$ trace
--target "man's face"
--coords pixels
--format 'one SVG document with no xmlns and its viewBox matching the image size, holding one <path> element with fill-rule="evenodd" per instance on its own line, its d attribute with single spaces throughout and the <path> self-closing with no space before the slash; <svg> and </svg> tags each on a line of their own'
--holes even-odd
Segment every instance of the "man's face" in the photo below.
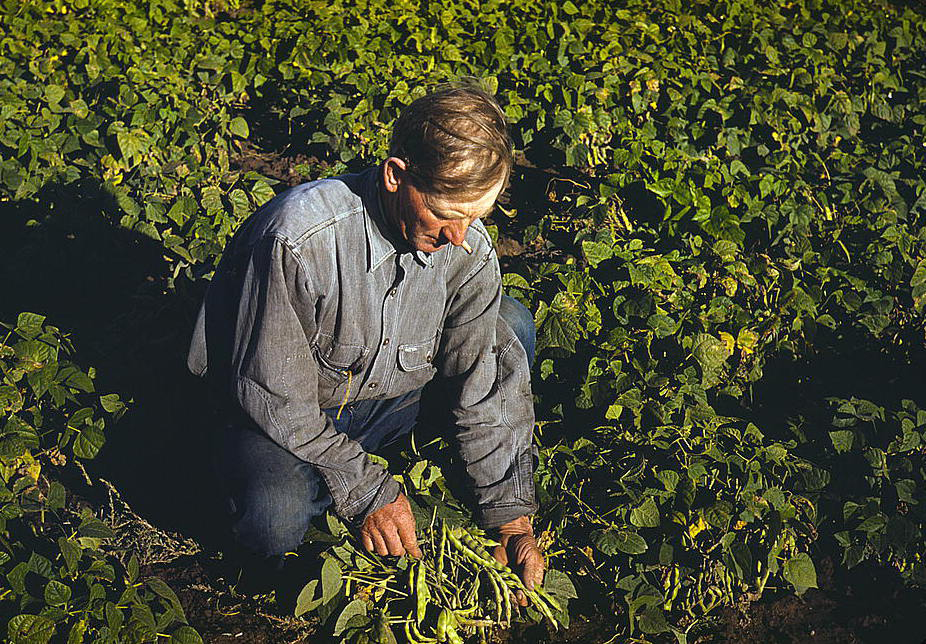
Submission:
<svg viewBox="0 0 926 644">
<path fill-rule="evenodd" d="M 426 196 L 413 185 L 404 169 L 404 163 L 391 157 L 387 164 L 394 160 L 398 163 L 392 168 L 386 168 L 384 176 L 386 216 L 406 242 L 414 249 L 430 253 L 438 250 L 449 243 L 459 247 L 463 244 L 468 227 L 474 221 L 490 213 L 503 187 L 501 180 L 477 199 L 469 200 L 449 200 L 433 195 Z"/>
</svg>

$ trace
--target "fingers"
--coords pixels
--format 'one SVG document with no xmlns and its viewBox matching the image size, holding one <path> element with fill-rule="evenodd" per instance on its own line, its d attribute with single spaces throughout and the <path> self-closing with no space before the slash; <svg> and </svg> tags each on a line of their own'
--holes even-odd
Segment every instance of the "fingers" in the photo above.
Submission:
<svg viewBox="0 0 926 644">
<path fill-rule="evenodd" d="M 522 578 L 525 585 L 530 591 L 536 588 L 534 587 L 542 586 L 544 574 L 544 562 L 542 556 L 531 556 L 528 560 L 524 562 L 523 576 Z"/>
<path fill-rule="evenodd" d="M 406 553 L 415 558 L 419 558 L 423 555 L 417 544 L 417 538 L 413 521 L 411 524 L 407 523 L 399 523 L 397 536 L 400 541 L 400 546 L 404 546 L 402 550 L 402 554 Z"/>
<path fill-rule="evenodd" d="M 503 565 L 508 565 L 508 558 L 507 549 L 505 544 L 494 547 L 493 552 L 492 551 L 493 556 L 497 561 Z M 508 540 L 503 538 L 505 542 Z"/>
<path fill-rule="evenodd" d="M 371 530 L 371 536 L 374 546 L 374 551 L 378 554 L 382 556 L 389 554 L 388 548 L 382 534 L 377 530 Z"/>
<path fill-rule="evenodd" d="M 402 556 L 406 554 L 406 550 L 398 531 L 395 526 L 389 526 L 383 535 L 388 553 L 389 555 L 396 556 Z"/>
<path fill-rule="evenodd" d="M 361 541 L 366 550 L 375 552 L 380 555 L 402 556 L 408 554 L 414 557 L 421 557 L 422 554 L 417 544 L 414 516 L 407 498 L 400 493 L 396 500 L 371 514 L 365 519 L 361 534 Z"/>
</svg>

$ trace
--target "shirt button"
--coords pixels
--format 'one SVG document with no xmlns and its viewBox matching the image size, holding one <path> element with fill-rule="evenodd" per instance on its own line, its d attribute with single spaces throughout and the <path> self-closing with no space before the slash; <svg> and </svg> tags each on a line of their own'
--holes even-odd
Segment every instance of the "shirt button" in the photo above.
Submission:
<svg viewBox="0 0 926 644">
<path fill-rule="evenodd" d="M 395 297 L 397 290 L 396 288 L 392 288 L 389 292 L 389 296 L 391 297 Z"/>
<path fill-rule="evenodd" d="M 432 360 L 432 356 L 429 352 L 426 357 L 426 362 L 430 363 Z"/>
<path fill-rule="evenodd" d="M 385 338 L 383 342 L 383 346 L 388 346 L 390 342 L 390 340 L 389 338 Z"/>
<path fill-rule="evenodd" d="M 368 386 L 370 389 L 374 389 L 377 388 L 378 384 L 379 383 L 374 382 L 370 382 Z"/>
</svg>

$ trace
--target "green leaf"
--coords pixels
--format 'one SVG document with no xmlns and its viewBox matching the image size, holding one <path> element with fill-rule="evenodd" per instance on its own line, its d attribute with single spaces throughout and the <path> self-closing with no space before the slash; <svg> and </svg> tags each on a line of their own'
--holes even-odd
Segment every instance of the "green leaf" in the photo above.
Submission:
<svg viewBox="0 0 926 644">
<path fill-rule="evenodd" d="M 55 633 L 55 623 L 41 615 L 23 614 L 12 617 L 8 624 L 7 631 L 11 644 L 46 644 Z"/>
<path fill-rule="evenodd" d="M 68 386 L 87 393 L 95 391 L 92 379 L 85 373 L 79 370 L 75 370 L 71 373 L 70 373 L 64 383 Z"/>
<path fill-rule="evenodd" d="M 61 553 L 67 569 L 70 574 L 76 573 L 78 563 L 83 549 L 77 544 L 70 540 L 60 536 L 57 541 Z"/>
<path fill-rule="evenodd" d="M 699 333 L 695 339 L 692 354 L 705 372 L 711 372 L 716 370 L 723 365 L 729 355 L 727 345 L 721 340 L 709 334 Z"/>
<path fill-rule="evenodd" d="M 328 557 L 323 564 L 321 573 L 322 591 L 322 603 L 326 603 L 332 599 L 340 589 L 342 585 L 342 571 L 340 565 L 336 559 Z"/>
<path fill-rule="evenodd" d="M 23 312 L 18 315 L 17 319 L 16 330 L 19 334 L 28 339 L 34 338 L 42 332 L 42 327 L 46 317 L 35 313 Z"/>
<path fill-rule="evenodd" d="M 24 401 L 17 387 L 10 385 L 0 385 L 0 412 L 10 412 L 14 413 L 19 411 L 22 407 Z"/>
<path fill-rule="evenodd" d="M 608 244 L 592 241 L 582 241 L 582 250 L 586 260 L 593 268 L 597 267 L 599 263 L 613 257 L 613 248 Z"/>
<path fill-rule="evenodd" d="M 572 294 L 561 291 L 556 294 L 552 303 L 546 313 L 538 334 L 538 340 L 537 351 L 545 347 L 559 347 L 571 352 L 575 352 L 575 345 L 581 334 L 577 312 L 578 306 Z"/>
<path fill-rule="evenodd" d="M 220 188 L 216 186 L 208 186 L 202 189 L 202 195 L 200 199 L 200 203 L 203 209 L 208 213 L 215 213 L 221 211 L 223 207 L 221 196 L 222 192 Z"/>
<path fill-rule="evenodd" d="M 608 529 L 596 531 L 592 533 L 592 539 L 596 547 L 604 554 L 610 556 L 621 552 L 632 555 L 645 553 L 648 547 L 644 539 L 637 534 L 628 530 L 609 528 Z"/>
<path fill-rule="evenodd" d="M 550 569 L 546 574 L 544 578 L 543 587 L 545 591 L 561 603 L 578 597 L 576 590 L 572 582 L 566 573 L 555 569 Z"/>
<path fill-rule="evenodd" d="M 912 296 L 915 310 L 921 314 L 926 304 L 926 259 L 919 261 L 911 279 L 910 284 L 912 291 Z"/>
<path fill-rule="evenodd" d="M 333 632 L 336 637 L 341 634 L 350 619 L 358 615 L 366 615 L 368 610 L 368 605 L 366 601 L 359 599 L 355 599 L 347 604 L 337 618 Z"/>
<path fill-rule="evenodd" d="M 46 499 L 46 504 L 49 509 L 55 510 L 63 508 L 66 501 L 66 491 L 63 485 L 56 481 L 52 481 L 49 486 L 49 490 Z"/>
<path fill-rule="evenodd" d="M 665 613 L 661 607 L 657 605 L 648 607 L 638 618 L 638 624 L 642 632 L 649 634 L 656 634 L 668 631 L 669 627 Z"/>
<path fill-rule="evenodd" d="M 105 604 L 105 612 L 107 624 L 112 631 L 118 632 L 124 622 L 125 617 L 121 609 L 115 605 L 112 601 L 107 601 Z"/>
<path fill-rule="evenodd" d="M 738 580 L 749 582 L 754 571 L 754 561 L 752 553 L 748 546 L 740 541 L 737 541 L 730 545 L 729 553 L 728 568 L 729 570 L 731 567 L 729 563 L 732 563 L 732 570 Z"/>
<path fill-rule="evenodd" d="M 230 192 L 228 196 L 233 208 L 234 213 L 237 218 L 242 219 L 246 217 L 250 213 L 251 205 L 246 193 L 241 188 L 235 188 Z"/>
<path fill-rule="evenodd" d="M 678 323 L 669 316 L 661 314 L 652 314 L 647 320 L 648 327 L 652 329 L 659 340 L 675 334 L 679 327 Z"/>
<path fill-rule="evenodd" d="M 854 432 L 851 430 L 837 430 L 835 431 L 830 431 L 829 435 L 832 443 L 837 452 L 842 453 L 849 452 L 852 448 L 854 440 Z"/>
<path fill-rule="evenodd" d="M 68 585 L 56 580 L 50 580 L 47 584 L 44 590 L 44 598 L 46 603 L 51 606 L 61 606 L 67 603 L 71 597 L 71 589 Z"/>
<path fill-rule="evenodd" d="M 883 514 L 878 513 L 867 518 L 858 525 L 856 529 L 863 532 L 870 533 L 877 533 L 882 531 L 887 524 L 887 520 Z"/>
<path fill-rule="evenodd" d="M 182 625 L 172 632 L 169 641 L 172 644 L 202 644 L 203 642 L 202 638 L 195 629 L 188 625 Z"/>
<path fill-rule="evenodd" d="M 255 202 L 259 207 L 271 199 L 276 195 L 272 187 L 264 181 L 259 180 L 254 183 L 251 191 L 251 195 L 254 199 Z"/>
<path fill-rule="evenodd" d="M 85 617 L 76 622 L 70 629 L 68 636 L 67 644 L 82 644 L 88 623 Z"/>
<path fill-rule="evenodd" d="M 138 161 L 137 157 L 143 154 L 145 147 L 143 139 L 134 133 L 129 131 L 117 132 L 116 138 L 122 157 L 127 163 L 132 164 Z"/>
<path fill-rule="evenodd" d="M 166 214 L 176 225 L 181 226 L 197 211 L 198 205 L 196 201 L 192 196 L 186 195 L 181 195 L 173 204 Z"/>
<path fill-rule="evenodd" d="M 73 451 L 75 456 L 82 459 L 94 459 L 105 442 L 105 436 L 102 430 L 95 425 L 87 425 L 79 429 L 73 445 Z"/>
<path fill-rule="evenodd" d="M 676 471 L 668 470 L 664 470 L 656 473 L 656 478 L 665 486 L 666 490 L 671 492 L 675 490 L 680 480 L 680 476 Z"/>
<path fill-rule="evenodd" d="M 732 505 L 727 501 L 722 499 L 717 501 L 705 510 L 704 515 L 705 520 L 712 526 L 723 530 L 727 529 L 733 510 Z"/>
<path fill-rule="evenodd" d="M 660 524 L 660 516 L 658 507 L 653 497 L 648 497 L 640 506 L 633 509 L 630 514 L 630 523 L 637 527 L 658 527 Z"/>
<path fill-rule="evenodd" d="M 297 598 L 294 614 L 297 617 L 314 610 L 324 602 L 324 597 L 315 598 L 315 593 L 320 580 L 314 579 L 306 584 L 300 592 Z"/>
<path fill-rule="evenodd" d="M 103 395 L 100 398 L 100 402 L 102 407 L 106 412 L 115 413 L 125 409 L 125 405 L 121 401 L 119 395 L 115 393 Z"/>
<path fill-rule="evenodd" d="M 783 570 L 783 576 L 794 587 L 797 594 L 802 594 L 809 588 L 817 588 L 817 580 L 815 568 L 810 556 L 806 553 L 798 553 L 787 561 L 784 565 Z"/>
<path fill-rule="evenodd" d="M 146 585 L 158 595 L 168 601 L 175 612 L 185 622 L 185 615 L 181 604 L 177 596 L 167 583 L 157 577 L 151 577 L 146 580 Z"/>
<path fill-rule="evenodd" d="M 616 403 L 612 403 L 607 409 L 605 413 L 605 417 L 610 420 L 615 420 L 620 418 L 624 409 L 622 405 Z"/>
<path fill-rule="evenodd" d="M 126 566 L 126 573 L 128 577 L 128 581 L 131 583 L 135 583 L 139 573 L 139 569 L 138 558 L 133 552 Z"/>
<path fill-rule="evenodd" d="M 114 535 L 112 529 L 100 520 L 92 516 L 85 516 L 78 527 L 78 532 L 81 536 L 86 537 L 106 539 L 111 539 Z"/>
<path fill-rule="evenodd" d="M 342 537 L 348 534 L 348 529 L 342 521 L 335 515 L 331 511 L 326 514 L 326 521 L 329 532 L 336 537 Z"/>
<path fill-rule="evenodd" d="M 57 105 L 64 97 L 66 93 L 65 88 L 58 85 L 50 85 L 45 87 L 45 95 L 46 99 L 50 105 Z"/>
<path fill-rule="evenodd" d="M 231 122 L 229 128 L 232 133 L 237 136 L 245 139 L 249 137 L 249 128 L 245 119 L 241 117 L 235 117 Z"/>
</svg>

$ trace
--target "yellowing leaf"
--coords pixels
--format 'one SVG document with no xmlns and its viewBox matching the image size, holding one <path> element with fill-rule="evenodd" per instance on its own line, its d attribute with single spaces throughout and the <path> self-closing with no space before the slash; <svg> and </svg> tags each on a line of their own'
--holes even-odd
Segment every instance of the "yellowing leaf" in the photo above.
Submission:
<svg viewBox="0 0 926 644">
<path fill-rule="evenodd" d="M 719 334 L 721 339 L 726 347 L 728 355 L 732 355 L 736 344 L 736 340 L 734 338 L 730 333 L 726 332 L 720 332 Z"/>
<path fill-rule="evenodd" d="M 688 533 L 691 538 L 695 538 L 699 533 L 708 528 L 708 525 L 704 519 L 703 516 L 699 516 L 697 522 L 692 524 L 688 526 Z"/>
<path fill-rule="evenodd" d="M 747 354 L 751 354 L 753 352 L 758 340 L 758 335 L 753 331 L 744 327 L 738 333 L 736 341 L 736 345 Z"/>
</svg>

